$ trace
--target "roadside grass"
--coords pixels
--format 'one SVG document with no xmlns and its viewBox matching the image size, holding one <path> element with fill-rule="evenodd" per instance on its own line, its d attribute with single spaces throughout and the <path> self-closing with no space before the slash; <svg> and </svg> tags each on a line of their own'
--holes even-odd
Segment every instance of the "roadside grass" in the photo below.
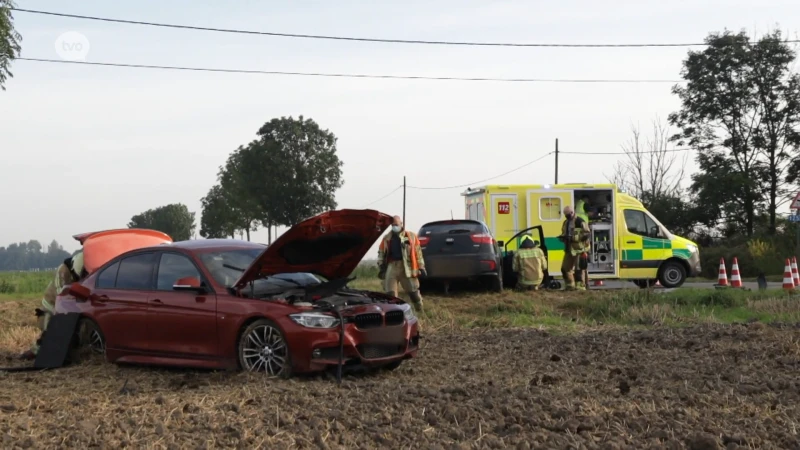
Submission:
<svg viewBox="0 0 800 450">
<path fill-rule="evenodd" d="M 800 293 L 791 294 L 781 290 L 750 291 L 729 289 L 725 290 L 684 288 L 667 292 L 646 289 L 594 290 L 579 292 L 552 291 L 522 292 L 507 290 L 501 293 L 456 291 L 448 295 L 423 291 L 424 309 L 418 313 L 423 333 L 448 332 L 480 328 L 538 328 L 557 333 L 566 333 L 582 328 L 602 326 L 684 326 L 701 323 L 728 323 L 754 321 L 765 322 L 800 323 Z M 52 274 L 41 273 L 0 273 L 0 342 L 0 352 L 19 352 L 27 348 L 38 336 L 34 311 Z M 377 268 L 361 266 L 354 274 L 357 278 L 351 285 L 356 288 L 382 292 L 381 282 L 377 278 Z"/>
</svg>

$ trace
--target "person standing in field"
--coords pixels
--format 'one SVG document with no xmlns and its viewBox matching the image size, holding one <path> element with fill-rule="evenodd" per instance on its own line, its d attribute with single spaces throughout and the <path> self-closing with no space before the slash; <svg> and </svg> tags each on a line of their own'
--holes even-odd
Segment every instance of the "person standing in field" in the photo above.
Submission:
<svg viewBox="0 0 800 450">
<path fill-rule="evenodd" d="M 547 261 L 543 252 L 536 244 L 530 236 L 524 234 L 519 250 L 515 253 L 512 264 L 512 270 L 518 275 L 518 287 L 523 290 L 538 290 L 543 281 L 544 276 L 543 271 L 547 269 Z"/>
<path fill-rule="evenodd" d="M 588 262 L 588 252 L 590 248 L 590 236 L 588 223 L 576 215 L 572 207 L 566 206 L 563 211 L 566 219 L 562 225 L 562 233 L 560 237 L 562 241 L 565 245 L 564 256 L 561 269 L 565 282 L 565 290 L 586 290 Z M 576 287 L 575 273 L 579 274 L 579 279 Z"/>
<path fill-rule="evenodd" d="M 42 309 L 37 309 L 38 325 L 43 335 L 51 317 L 55 310 L 55 300 L 57 295 L 60 294 L 64 287 L 81 279 L 85 274 L 83 259 L 83 252 L 81 250 L 73 256 L 65 260 L 56 270 L 54 277 L 45 290 L 42 302 Z M 39 349 L 39 344 L 41 337 L 31 347 L 28 351 L 24 352 L 21 356 L 22 359 L 35 359 Z"/>
<path fill-rule="evenodd" d="M 422 310 L 422 297 L 419 290 L 420 284 L 418 278 L 420 274 L 426 274 L 423 256 L 418 237 L 415 233 L 405 230 L 402 219 L 398 216 L 394 216 L 391 231 L 382 238 L 378 253 L 378 263 L 382 277 L 385 292 L 396 297 L 398 293 L 398 283 L 402 286 L 403 290 L 410 298 L 415 309 Z"/>
</svg>

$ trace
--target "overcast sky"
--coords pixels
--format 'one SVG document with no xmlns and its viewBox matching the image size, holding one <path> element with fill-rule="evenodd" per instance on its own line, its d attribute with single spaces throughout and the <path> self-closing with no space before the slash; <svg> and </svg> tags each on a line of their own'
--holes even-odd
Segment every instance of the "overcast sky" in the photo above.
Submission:
<svg viewBox="0 0 800 450">
<path fill-rule="evenodd" d="M 669 83 L 629 84 L 506 83 L 325 78 L 169 71 L 16 61 L 5 92 L 0 92 L 0 126 L 2 165 L 0 180 L 0 246 L 19 241 L 56 239 L 70 251 L 78 248 L 72 234 L 126 226 L 132 215 L 167 203 L 182 202 L 196 212 L 199 232 L 200 204 L 229 153 L 252 139 L 262 123 L 279 116 L 308 116 L 337 135 L 339 157 L 343 160 L 345 185 L 336 195 L 340 207 L 361 208 L 394 189 L 406 174 L 409 185 L 427 187 L 459 185 L 501 174 L 552 150 L 557 137 L 563 151 L 614 152 L 630 137 L 631 122 L 646 125 L 657 116 L 664 118 L 679 106 Z M 553 43 L 649 43 L 702 42 L 709 32 L 728 29 L 762 33 L 777 26 L 795 36 L 800 22 L 800 3 L 795 0 L 725 1 L 443 1 L 272 1 L 142 0 L 134 2 L 87 0 L 79 1 L 16 1 L 19 8 L 197 26 L 282 32 L 407 39 Z M 168 29 L 18 13 L 14 14 L 25 57 L 60 59 L 55 43 L 64 32 L 80 32 L 91 44 L 86 61 L 238 69 L 440 76 L 571 79 L 677 79 L 687 48 L 608 49 L 455 47 L 313 40 Z M 407 226 L 416 231 L 425 221 L 464 215 L 462 190 L 407 190 Z M 561 156 L 560 182 L 605 182 L 619 156 Z M 553 183 L 553 157 L 495 181 L 499 183 Z M 398 192 L 370 207 L 392 214 L 401 214 L 403 196 Z M 253 233 L 253 240 L 266 242 L 266 230 Z"/>
</svg>

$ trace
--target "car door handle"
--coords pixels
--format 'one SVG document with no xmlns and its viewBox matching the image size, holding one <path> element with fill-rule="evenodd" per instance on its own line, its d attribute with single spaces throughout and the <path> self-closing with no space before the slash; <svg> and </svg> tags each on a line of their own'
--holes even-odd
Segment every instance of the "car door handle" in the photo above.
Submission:
<svg viewBox="0 0 800 450">
<path fill-rule="evenodd" d="M 634 244 L 637 242 L 633 241 L 626 241 L 627 244 Z"/>
<path fill-rule="evenodd" d="M 150 303 L 156 306 L 163 305 L 163 302 L 159 299 L 154 299 L 150 301 Z"/>
</svg>

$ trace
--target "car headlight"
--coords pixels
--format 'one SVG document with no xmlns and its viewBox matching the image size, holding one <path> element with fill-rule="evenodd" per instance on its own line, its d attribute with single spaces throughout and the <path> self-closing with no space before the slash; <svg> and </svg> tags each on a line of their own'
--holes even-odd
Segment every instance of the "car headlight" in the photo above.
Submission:
<svg viewBox="0 0 800 450">
<path fill-rule="evenodd" d="M 697 252 L 698 251 L 698 247 L 694 245 L 690 244 L 687 244 L 686 246 L 687 248 L 692 254 Z"/>
<path fill-rule="evenodd" d="M 301 313 L 288 315 L 296 323 L 302 326 L 310 328 L 324 328 L 322 329 L 333 328 L 339 324 L 339 319 L 328 314 L 318 313 Z"/>
<path fill-rule="evenodd" d="M 416 317 L 412 308 L 410 304 L 404 304 L 396 305 L 404 312 L 404 316 L 406 321 L 411 321 L 415 319 L 416 319 Z"/>
</svg>

